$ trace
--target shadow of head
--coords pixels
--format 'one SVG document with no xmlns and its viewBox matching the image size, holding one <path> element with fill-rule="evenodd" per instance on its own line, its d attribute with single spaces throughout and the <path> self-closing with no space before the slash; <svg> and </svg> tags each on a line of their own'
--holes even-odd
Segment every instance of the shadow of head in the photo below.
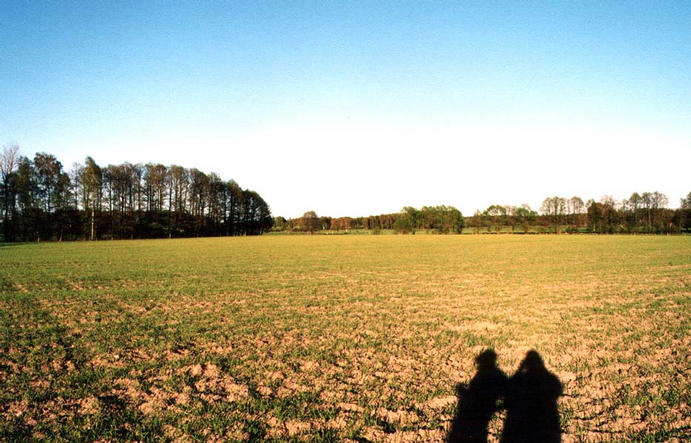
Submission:
<svg viewBox="0 0 691 443">
<path fill-rule="evenodd" d="M 485 370 L 489 369 L 496 368 L 497 355 L 495 351 L 491 349 L 487 349 L 479 354 L 475 359 L 476 367 L 477 365 L 478 370 Z"/>
<path fill-rule="evenodd" d="M 546 372 L 547 370 L 541 357 L 538 352 L 534 350 L 527 351 L 527 353 L 519 368 L 519 372 L 527 373 L 528 372 Z"/>
<path fill-rule="evenodd" d="M 500 372 L 496 364 L 497 358 L 497 354 L 491 349 L 487 349 L 476 356 L 475 361 L 477 373 L 469 383 L 458 383 L 456 386 L 456 391 L 458 396 L 465 394 L 471 387 L 473 387 L 472 391 L 476 394 L 481 394 L 478 383 L 487 379 L 486 375 L 502 377 L 503 373 Z"/>
</svg>

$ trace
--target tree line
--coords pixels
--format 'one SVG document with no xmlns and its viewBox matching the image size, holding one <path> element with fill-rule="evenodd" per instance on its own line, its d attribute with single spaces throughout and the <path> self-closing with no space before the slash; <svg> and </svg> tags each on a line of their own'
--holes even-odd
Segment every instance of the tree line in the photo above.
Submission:
<svg viewBox="0 0 691 443">
<path fill-rule="evenodd" d="M 680 209 L 667 209 L 668 199 L 663 193 L 655 192 L 632 193 L 629 198 L 618 201 L 608 195 L 604 196 L 598 201 L 591 199 L 585 202 L 578 196 L 567 198 L 555 196 L 544 199 L 538 213 L 525 204 L 519 207 L 510 205 L 492 205 L 483 211 L 477 211 L 470 219 L 468 224 L 477 232 L 524 232 L 609 233 L 639 233 L 662 234 L 690 232 L 691 228 L 691 193 L 680 202 Z"/>
<path fill-rule="evenodd" d="M 56 240 L 149 238 L 211 236 L 259 235 L 271 228 L 273 221 L 269 207 L 257 192 L 241 188 L 234 180 L 224 181 L 215 173 L 207 174 L 195 168 L 189 169 L 176 165 L 167 166 L 153 163 L 100 166 L 89 156 L 83 164 L 75 163 L 68 172 L 53 154 L 36 153 L 33 159 L 20 155 L 18 146 L 6 146 L 0 155 L 1 236 L 3 241 L 31 241 Z"/>
<path fill-rule="evenodd" d="M 569 232 L 575 232 L 583 228 L 586 232 L 605 233 L 644 233 L 663 234 L 689 232 L 691 228 L 691 192 L 680 201 L 680 207 L 676 209 L 666 208 L 669 202 L 667 196 L 659 192 L 633 192 L 629 198 L 618 201 L 608 195 L 602 197 L 599 202 L 592 199 L 584 204 L 579 197 L 573 197 L 569 199 L 558 197 L 551 197 L 544 200 L 541 207 L 541 212 L 547 219 L 554 230 L 558 232 L 563 229 Z"/>
<path fill-rule="evenodd" d="M 453 206 L 404 207 L 400 212 L 362 217 L 326 217 L 310 211 L 297 218 L 272 217 L 269 207 L 257 192 L 241 188 L 234 180 L 224 181 L 218 175 L 176 165 L 126 163 L 101 167 L 90 157 L 66 171 L 54 155 L 37 152 L 33 159 L 20 155 L 17 146 L 7 146 L 0 153 L 0 241 L 13 241 L 146 238 L 236 235 L 259 235 L 269 230 L 297 232 L 337 231 L 344 232 L 363 230 L 378 233 L 383 230 L 414 234 L 419 231 L 430 233 L 459 233 L 464 232 L 489 233 L 496 232 L 529 233 L 686 233 L 691 232 L 691 192 L 682 200 L 679 209 L 669 209 L 667 196 L 658 192 L 635 192 L 627 199 L 617 201 L 610 196 L 585 202 L 579 197 L 547 197 L 537 212 L 525 204 L 520 206 L 494 204 L 468 218 Z"/>
<path fill-rule="evenodd" d="M 399 213 L 362 217 L 340 217 L 336 218 L 325 216 L 319 216 L 313 211 L 308 211 L 301 217 L 288 219 L 279 216 L 274 219 L 273 231 L 304 232 L 313 233 L 317 231 L 342 231 L 347 232 L 351 231 L 366 230 L 377 233 L 383 230 L 394 230 L 401 233 L 414 233 L 421 230 L 438 233 L 461 233 L 463 226 L 463 214 L 453 206 L 441 206 L 425 206 L 418 210 L 412 207 L 406 207 Z"/>
<path fill-rule="evenodd" d="M 691 191 L 680 203 L 680 209 L 667 209 L 668 201 L 666 195 L 657 192 L 635 192 L 627 199 L 617 201 L 610 196 L 604 196 L 598 201 L 591 199 L 585 202 L 579 197 L 547 197 L 537 212 L 525 204 L 520 206 L 492 204 L 483 211 L 476 211 L 473 216 L 464 217 L 459 210 L 451 206 L 425 206 L 420 209 L 405 207 L 398 213 L 364 217 L 338 217 L 319 216 L 312 210 L 300 217 L 289 219 L 275 217 L 273 231 L 301 232 L 332 231 L 344 232 L 366 230 L 376 233 L 382 230 L 389 230 L 403 234 L 424 231 L 428 233 L 460 233 L 464 230 L 477 233 L 497 233 L 501 232 L 516 233 L 638 233 L 663 234 L 691 232 Z"/>
</svg>

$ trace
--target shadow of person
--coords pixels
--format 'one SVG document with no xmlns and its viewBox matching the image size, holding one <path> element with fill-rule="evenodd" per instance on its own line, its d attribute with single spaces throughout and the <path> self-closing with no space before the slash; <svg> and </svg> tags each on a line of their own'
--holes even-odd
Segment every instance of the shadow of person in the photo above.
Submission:
<svg viewBox="0 0 691 443">
<path fill-rule="evenodd" d="M 509 379 L 504 402 L 506 413 L 504 428 L 501 439 L 501 443 L 526 442 L 537 442 L 552 443 L 561 441 L 561 433 L 557 401 L 558 397 L 562 395 L 562 386 L 558 378 L 547 370 L 541 357 L 536 351 L 531 350 L 526 355 L 515 374 Z"/>
<path fill-rule="evenodd" d="M 488 432 L 488 424 L 493 415 L 497 410 L 497 402 L 504 394 L 507 382 L 507 377 L 496 365 L 497 355 L 493 350 L 489 349 L 479 354 L 476 358 L 477 372 L 467 385 L 461 384 L 456 385 L 456 394 L 458 398 L 456 413 L 447 436 L 447 442 L 487 442 Z"/>
</svg>

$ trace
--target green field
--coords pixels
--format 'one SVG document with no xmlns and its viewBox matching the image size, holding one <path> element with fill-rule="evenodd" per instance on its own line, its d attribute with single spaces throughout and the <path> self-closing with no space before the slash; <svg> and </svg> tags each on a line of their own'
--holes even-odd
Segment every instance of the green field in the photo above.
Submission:
<svg viewBox="0 0 691 443">
<path fill-rule="evenodd" d="M 564 441 L 634 440 L 638 441 L 685 440 L 691 436 L 691 331 L 691 237 L 633 236 L 386 236 L 288 236 L 0 245 L 0 440 L 48 439 L 53 440 L 237 440 L 256 439 L 410 441 L 443 440 L 456 406 L 455 387 L 474 376 L 474 357 L 489 347 L 497 351 L 499 366 L 511 376 L 528 350 L 536 349 L 565 388 L 558 404 Z M 493 438 L 501 434 L 502 413 L 490 423 Z"/>
</svg>

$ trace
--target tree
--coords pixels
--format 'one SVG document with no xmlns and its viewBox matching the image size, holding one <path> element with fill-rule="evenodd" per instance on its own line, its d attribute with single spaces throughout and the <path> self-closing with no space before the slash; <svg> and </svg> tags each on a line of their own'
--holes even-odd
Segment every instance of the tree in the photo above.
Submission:
<svg viewBox="0 0 691 443">
<path fill-rule="evenodd" d="M 461 212 L 457 209 L 450 206 L 441 205 L 432 207 L 423 206 L 421 210 L 422 227 L 429 231 L 440 233 L 461 233 L 463 226 L 463 217 Z"/>
<path fill-rule="evenodd" d="M 565 212 L 566 206 L 566 199 L 559 197 L 555 196 L 553 197 L 549 197 L 544 200 L 541 206 L 540 211 L 545 215 L 549 216 L 553 224 L 554 230 L 555 233 L 559 233 L 559 227 L 562 217 Z"/>
<path fill-rule="evenodd" d="M 528 233 L 530 223 L 535 221 L 536 216 L 537 218 L 537 213 L 531 209 L 529 205 L 523 203 L 520 208 L 516 208 L 515 212 L 515 216 L 518 222 L 523 228 L 523 233 Z"/>
<path fill-rule="evenodd" d="M 11 239 L 10 228 L 10 217 L 14 204 L 14 194 L 11 190 L 12 175 L 17 165 L 19 149 L 18 145 L 9 145 L 4 147 L 2 153 L 0 153 L 0 176 L 2 189 L 3 236 L 6 241 Z"/>
<path fill-rule="evenodd" d="M 229 235 L 236 235 L 241 234 L 240 230 L 240 223 L 242 219 L 243 197 L 244 199 L 243 193 L 241 188 L 234 180 L 230 180 L 227 184 L 228 192 L 227 196 L 229 200 L 227 204 L 228 211 L 228 215 Z"/>
<path fill-rule="evenodd" d="M 490 222 L 495 228 L 495 232 L 499 232 L 501 228 L 499 227 L 505 224 L 505 220 L 507 212 L 506 208 L 503 205 L 493 204 L 486 209 L 483 213 L 484 216 L 489 217 Z"/>
<path fill-rule="evenodd" d="M 84 238 L 95 240 L 102 237 L 119 238 L 206 235 L 250 235 L 261 234 L 272 227 L 273 221 L 269 206 L 257 192 L 242 189 L 233 179 L 225 183 L 217 174 L 185 169 L 180 166 L 167 167 L 161 164 L 134 165 L 126 163 L 101 167 L 89 156 L 83 164 L 75 163 L 68 174 L 62 170 L 62 165 L 55 156 L 45 153 L 36 153 L 33 159 L 18 156 L 18 149 L 13 146 L 4 148 L 0 155 L 0 209 L 1 239 L 8 241 L 19 239 L 26 241 L 45 239 Z M 331 217 L 322 217 L 320 221 L 328 227 Z M 381 218 L 385 224 L 388 218 Z"/>
<path fill-rule="evenodd" d="M 303 230 L 307 231 L 311 234 L 313 234 L 315 230 L 319 229 L 320 221 L 315 211 L 308 211 L 303 214 L 301 221 L 301 226 Z"/>
<path fill-rule="evenodd" d="M 16 145 L 9 145 L 4 147 L 2 153 L 0 153 L 0 178 L 2 178 L 4 184 L 7 178 L 14 170 L 17 165 L 18 161 L 19 153 L 19 147 Z"/>
<path fill-rule="evenodd" d="M 691 192 L 689 192 L 685 199 L 681 199 L 680 205 L 679 216 L 679 231 L 688 231 L 691 226 Z"/>
<path fill-rule="evenodd" d="M 132 178 L 134 198 L 136 202 L 136 208 L 137 212 L 143 212 L 143 199 L 145 186 L 143 181 L 145 170 L 144 166 L 140 164 L 136 164 L 132 166 Z"/>
<path fill-rule="evenodd" d="M 641 202 L 643 207 L 647 215 L 647 221 L 646 226 L 647 230 L 650 230 L 652 225 L 652 211 L 653 197 L 650 192 L 644 192 L 641 196 Z"/>
<path fill-rule="evenodd" d="M 475 234 L 479 234 L 482 226 L 482 213 L 478 210 L 476 210 L 472 218 L 472 226 L 473 224 Z"/>
<path fill-rule="evenodd" d="M 655 209 L 665 208 L 666 207 L 668 203 L 668 199 L 666 195 L 661 193 L 657 191 L 656 191 L 652 193 L 651 197 L 652 207 Z"/>
<path fill-rule="evenodd" d="M 665 232 L 668 230 L 669 218 L 669 214 L 664 210 L 668 204 L 668 199 L 666 195 L 656 191 L 651 194 L 651 204 L 653 219 L 653 225 L 656 232 Z"/>
<path fill-rule="evenodd" d="M 36 172 L 32 161 L 28 157 L 20 156 L 18 160 L 17 169 L 14 178 L 14 185 L 16 189 L 16 202 L 20 216 L 16 227 L 21 238 L 25 240 L 35 240 L 39 239 L 39 229 L 38 229 L 40 214 L 39 202 L 37 197 L 38 193 L 38 186 L 36 180 Z"/>
<path fill-rule="evenodd" d="M 71 214 L 75 214 L 70 210 L 71 194 L 71 186 L 69 173 L 61 172 L 57 180 L 55 190 L 55 195 L 53 200 L 55 217 L 55 221 L 57 224 L 57 239 L 62 242 L 66 225 L 68 228 L 71 223 Z"/>
<path fill-rule="evenodd" d="M 37 153 L 33 161 L 37 176 L 37 180 L 39 197 L 42 201 L 45 212 L 50 214 L 53 210 L 53 200 L 55 196 L 55 192 L 59 178 L 62 172 L 62 165 L 53 155 L 42 153 Z"/>
<path fill-rule="evenodd" d="M 680 208 L 683 209 L 691 209 L 691 192 L 689 192 L 686 197 L 681 199 L 680 202 Z"/>
<path fill-rule="evenodd" d="M 617 207 L 616 206 L 616 200 L 610 195 L 605 195 L 601 197 L 600 201 L 603 205 L 607 205 L 613 208 Z"/>
<path fill-rule="evenodd" d="M 85 159 L 85 166 L 82 172 L 82 183 L 84 195 L 84 209 L 90 213 L 90 240 L 94 241 L 96 237 L 95 220 L 96 211 L 100 209 L 102 194 L 102 170 L 90 156 Z"/>
<path fill-rule="evenodd" d="M 642 204 L 642 198 L 637 192 L 633 192 L 627 201 L 626 199 L 623 205 L 626 212 L 625 218 L 627 222 L 629 232 L 634 231 L 639 228 L 639 221 L 640 219 L 639 214 Z"/>
<path fill-rule="evenodd" d="M 205 227 L 205 217 L 208 202 L 209 188 L 209 177 L 204 173 L 195 168 L 190 170 L 189 177 L 189 191 L 190 213 L 196 221 L 195 226 L 195 235 L 199 236 Z"/>
<path fill-rule="evenodd" d="M 574 214 L 578 214 L 582 213 L 585 209 L 585 206 L 583 201 L 580 197 L 576 196 L 572 196 L 568 201 L 568 204 L 569 214 L 573 215 Z"/>
<path fill-rule="evenodd" d="M 189 181 L 189 172 L 184 168 L 173 164 L 169 169 L 169 174 L 168 175 L 170 182 L 169 196 L 172 203 L 169 208 L 170 211 L 174 211 L 181 214 L 184 210 L 187 199 L 187 193 Z"/>
<path fill-rule="evenodd" d="M 207 192 L 208 204 L 208 216 L 210 219 L 212 225 L 211 230 L 215 233 L 219 233 L 226 216 L 227 210 L 227 188 L 225 183 L 218 174 L 212 172 L 208 176 L 208 188 Z"/>
<path fill-rule="evenodd" d="M 636 225 L 638 224 L 637 213 L 642 204 L 642 198 L 637 192 L 633 192 L 635 193 L 632 193 L 628 200 L 628 203 L 630 207 L 634 214 L 634 221 Z"/>
<path fill-rule="evenodd" d="M 419 228 L 421 219 L 421 213 L 416 209 L 412 207 L 404 207 L 401 211 L 399 216 L 394 223 L 394 231 L 401 233 L 411 233 L 414 235 L 417 229 Z"/>
<path fill-rule="evenodd" d="M 278 217 L 274 217 L 273 225 L 273 229 L 276 231 L 283 231 L 286 229 L 287 225 L 287 220 L 282 216 L 276 216 Z M 334 229 L 333 227 L 330 229 Z M 333 224 L 333 219 L 332 222 Z"/>
<path fill-rule="evenodd" d="M 590 231 L 595 232 L 602 232 L 602 214 L 603 212 L 601 203 L 598 203 L 591 199 L 588 203 L 588 215 L 589 227 Z"/>
<path fill-rule="evenodd" d="M 505 205 L 504 207 L 506 212 L 505 216 L 505 220 L 507 224 L 511 227 L 511 234 L 515 233 L 515 231 L 517 220 L 516 213 L 518 209 L 516 206 L 510 205 Z"/>
<path fill-rule="evenodd" d="M 265 201 L 255 191 L 245 190 L 246 217 L 246 234 L 251 235 L 259 235 L 271 228 L 273 224 L 273 219 L 269 208 Z M 312 210 L 311 212 L 316 216 L 311 218 L 312 223 L 316 224 L 318 230 L 321 228 L 321 221 Z"/>
<path fill-rule="evenodd" d="M 584 215 L 586 213 L 587 209 L 582 199 L 577 196 L 573 196 L 567 201 L 568 211 L 570 218 L 570 222 L 578 226 L 585 224 Z"/>
<path fill-rule="evenodd" d="M 348 231 L 351 229 L 351 225 L 352 221 L 351 217 L 342 217 L 338 218 L 331 218 L 330 229 L 334 231 L 339 231 L 341 230 Z"/>
</svg>

